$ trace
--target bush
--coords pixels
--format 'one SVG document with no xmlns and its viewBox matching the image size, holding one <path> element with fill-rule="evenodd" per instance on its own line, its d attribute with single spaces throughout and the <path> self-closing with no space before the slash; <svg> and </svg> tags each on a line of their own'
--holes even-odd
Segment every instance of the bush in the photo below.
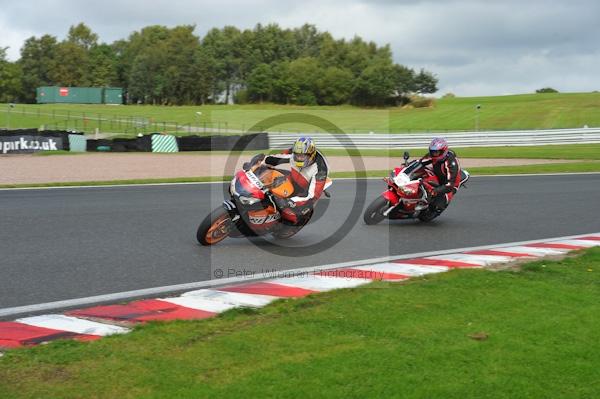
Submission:
<svg viewBox="0 0 600 399">
<path fill-rule="evenodd" d="M 545 87 L 547 88 L 543 88 L 536 90 L 536 93 L 558 93 L 558 90 L 555 89 L 550 87 Z"/>
<path fill-rule="evenodd" d="M 445 94 L 441 97 L 445 99 L 448 98 L 454 98 L 456 97 L 454 93 L 449 92 Z"/>
<path fill-rule="evenodd" d="M 234 96 L 234 103 L 239 104 L 247 104 L 249 101 L 248 89 L 242 89 L 238 91 L 237 91 Z"/>
<path fill-rule="evenodd" d="M 415 108 L 424 108 L 433 107 L 435 104 L 435 99 L 433 98 L 418 96 L 411 96 L 410 99 L 410 105 L 411 105 Z"/>
</svg>

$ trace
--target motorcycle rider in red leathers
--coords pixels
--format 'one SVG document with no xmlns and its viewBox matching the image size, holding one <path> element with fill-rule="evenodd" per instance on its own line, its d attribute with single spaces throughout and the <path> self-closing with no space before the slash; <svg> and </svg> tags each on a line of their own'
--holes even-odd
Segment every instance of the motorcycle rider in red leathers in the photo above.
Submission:
<svg viewBox="0 0 600 399">
<path fill-rule="evenodd" d="M 264 162 L 269 165 L 274 166 L 285 163 L 291 163 L 291 179 L 295 187 L 294 196 L 286 201 L 280 201 L 277 205 L 280 209 L 282 213 L 283 219 L 294 224 L 301 222 L 302 215 L 309 210 L 320 197 L 323 191 L 329 171 L 328 165 L 322 153 L 317 150 L 313 140 L 309 137 L 300 137 L 294 143 L 292 148 L 284 151 L 279 154 L 270 155 L 265 157 Z M 297 207 L 296 211 L 291 210 Z"/>
<path fill-rule="evenodd" d="M 420 161 L 425 166 L 430 165 L 440 184 L 439 186 L 434 186 L 424 183 L 425 188 L 428 192 L 430 199 L 431 208 L 439 214 L 445 210 L 451 201 L 461 183 L 462 177 L 460 165 L 455 153 L 449 149 L 446 139 L 442 138 L 434 138 L 429 145 L 429 152 Z"/>
</svg>

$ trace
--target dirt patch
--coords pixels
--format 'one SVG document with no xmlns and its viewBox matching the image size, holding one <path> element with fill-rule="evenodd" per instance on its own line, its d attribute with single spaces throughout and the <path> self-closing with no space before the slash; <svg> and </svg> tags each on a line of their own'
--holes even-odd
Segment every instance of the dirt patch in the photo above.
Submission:
<svg viewBox="0 0 600 399">
<path fill-rule="evenodd" d="M 485 267 L 486 270 L 495 271 L 521 271 L 521 265 L 524 264 L 536 261 L 541 261 L 545 260 L 550 261 L 560 261 L 564 259 L 569 258 L 576 257 L 580 255 L 577 251 L 574 252 L 569 252 L 564 254 L 556 255 L 548 255 L 541 258 L 535 257 L 528 257 L 518 258 L 511 262 L 499 263 L 495 264 Z"/>
<path fill-rule="evenodd" d="M 221 176 L 230 175 L 251 157 L 249 155 L 233 156 L 233 168 L 226 167 L 231 156 L 220 154 L 164 154 L 142 153 L 91 153 L 87 154 L 46 156 L 24 155 L 0 156 L 0 184 L 26 184 L 62 182 L 100 181 L 123 180 Z M 332 171 L 338 172 L 360 170 L 386 170 L 402 164 L 401 158 L 373 157 L 356 158 L 336 156 L 327 158 Z M 572 161 L 533 159 L 465 159 L 460 160 L 463 167 L 500 166 L 525 165 L 568 162 Z"/>
</svg>

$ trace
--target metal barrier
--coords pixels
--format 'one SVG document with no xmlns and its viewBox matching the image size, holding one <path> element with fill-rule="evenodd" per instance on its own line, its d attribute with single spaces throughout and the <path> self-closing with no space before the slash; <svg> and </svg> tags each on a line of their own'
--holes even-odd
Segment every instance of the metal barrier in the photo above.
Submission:
<svg viewBox="0 0 600 399">
<path fill-rule="evenodd" d="M 354 147 L 362 149 L 426 148 L 433 137 L 445 137 L 451 146 L 456 147 L 519 146 L 565 144 L 600 143 L 600 128 L 581 128 L 574 129 L 533 130 L 472 132 L 409 134 L 352 134 L 308 133 L 315 141 L 320 148 L 348 148 Z M 289 148 L 299 134 L 283 133 L 268 133 L 269 139 L 269 148 L 274 149 Z"/>
</svg>

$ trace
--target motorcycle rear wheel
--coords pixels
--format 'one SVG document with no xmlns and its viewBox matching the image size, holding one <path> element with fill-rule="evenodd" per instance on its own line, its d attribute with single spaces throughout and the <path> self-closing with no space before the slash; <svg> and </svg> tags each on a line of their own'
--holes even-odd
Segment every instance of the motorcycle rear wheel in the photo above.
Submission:
<svg viewBox="0 0 600 399">
<path fill-rule="evenodd" d="M 216 244 L 228 237 L 232 227 L 230 216 L 226 210 L 222 208 L 217 208 L 210 213 L 200 224 L 197 231 L 197 239 L 200 244 L 204 246 L 208 246 Z"/>
<path fill-rule="evenodd" d="M 379 196 L 368 206 L 363 216 L 364 224 L 370 225 L 374 225 L 379 223 L 387 217 L 383 215 L 383 212 L 389 208 L 389 201 L 383 197 Z"/>
</svg>

